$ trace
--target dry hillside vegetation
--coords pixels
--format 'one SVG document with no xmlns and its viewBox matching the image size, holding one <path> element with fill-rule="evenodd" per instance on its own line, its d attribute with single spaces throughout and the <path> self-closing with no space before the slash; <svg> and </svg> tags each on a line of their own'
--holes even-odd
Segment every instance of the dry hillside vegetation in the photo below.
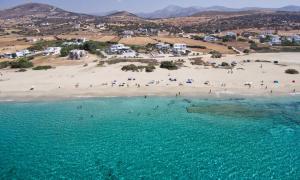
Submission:
<svg viewBox="0 0 300 180">
<path fill-rule="evenodd" d="M 149 37 L 134 37 L 130 38 L 123 38 L 118 42 L 120 43 L 128 45 L 137 45 L 144 46 L 148 44 L 156 44 L 157 42 L 157 41 Z"/>
</svg>

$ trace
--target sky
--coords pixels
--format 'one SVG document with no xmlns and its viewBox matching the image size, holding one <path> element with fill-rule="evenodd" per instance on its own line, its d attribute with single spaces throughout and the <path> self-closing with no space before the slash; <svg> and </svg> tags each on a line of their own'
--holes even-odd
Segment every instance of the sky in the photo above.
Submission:
<svg viewBox="0 0 300 180">
<path fill-rule="evenodd" d="M 233 8 L 248 7 L 268 7 L 273 8 L 280 7 L 288 5 L 300 5 L 300 0 L 32 0 L 32 2 L 44 3 L 56 6 L 66 10 L 77 12 L 88 13 L 96 13 L 107 12 L 115 10 L 124 10 L 137 13 L 138 12 L 149 12 L 160 9 L 170 5 L 178 5 L 183 7 L 196 6 L 205 7 L 217 5 L 220 6 L 224 6 Z M 28 0 L 0 0 L 0 9 L 4 9 L 28 2 L 31 2 Z"/>
</svg>

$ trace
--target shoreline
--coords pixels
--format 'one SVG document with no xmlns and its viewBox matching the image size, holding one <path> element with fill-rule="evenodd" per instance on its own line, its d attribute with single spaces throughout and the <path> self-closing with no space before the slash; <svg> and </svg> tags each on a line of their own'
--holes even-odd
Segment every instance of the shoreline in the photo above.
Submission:
<svg viewBox="0 0 300 180">
<path fill-rule="evenodd" d="M 185 97 L 189 98 L 212 99 L 242 98 L 251 99 L 251 98 L 258 99 L 262 99 L 285 98 L 291 98 L 295 97 L 300 99 L 300 92 L 292 93 L 276 91 L 271 94 L 266 92 L 259 92 L 255 90 L 251 93 L 246 91 L 240 91 L 229 89 L 227 91 L 223 91 L 220 89 L 213 92 L 211 94 L 207 92 L 205 88 L 190 88 L 180 89 L 180 96 L 177 91 L 166 91 L 171 89 L 166 89 L 163 91 L 141 91 L 137 92 L 132 90 L 128 91 L 114 91 L 116 92 L 108 91 L 103 92 L 90 91 L 74 92 L 71 94 L 64 93 L 62 92 L 58 93 L 44 92 L 17 92 L 5 94 L 0 92 L 0 103 L 11 102 L 25 102 L 48 101 L 53 101 L 76 100 L 88 99 L 107 98 L 125 98 L 148 97 L 172 97 L 176 98 Z"/>
</svg>

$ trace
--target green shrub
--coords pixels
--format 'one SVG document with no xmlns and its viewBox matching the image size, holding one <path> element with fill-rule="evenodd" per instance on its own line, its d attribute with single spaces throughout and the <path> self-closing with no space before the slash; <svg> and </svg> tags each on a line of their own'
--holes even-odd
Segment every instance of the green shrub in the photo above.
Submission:
<svg viewBox="0 0 300 180">
<path fill-rule="evenodd" d="M 36 57 L 33 56 L 30 56 L 26 57 L 30 62 L 32 60 Z"/>
<path fill-rule="evenodd" d="M 10 62 L 8 61 L 2 61 L 4 62 L 0 62 L 0 69 L 2 69 L 6 68 L 10 66 Z"/>
<path fill-rule="evenodd" d="M 248 54 L 250 53 L 250 50 L 249 49 L 245 49 L 243 52 L 243 53 Z"/>
<path fill-rule="evenodd" d="M 86 41 L 83 45 L 83 50 L 85 50 L 91 53 L 92 54 L 96 54 L 100 56 L 102 55 L 100 51 L 97 50 L 103 50 L 108 47 L 109 44 L 104 42 L 92 41 Z"/>
<path fill-rule="evenodd" d="M 145 66 L 137 66 L 133 64 L 129 64 L 131 65 L 127 65 L 123 66 L 121 70 L 124 71 L 140 72 L 140 70 L 141 72 L 144 68 L 146 72 L 153 72 L 155 68 L 156 67 L 151 65 Z"/>
<path fill-rule="evenodd" d="M 247 40 L 243 38 L 238 38 L 237 41 L 242 42 L 247 42 Z"/>
<path fill-rule="evenodd" d="M 33 63 L 29 61 L 27 61 L 29 60 L 25 58 L 21 58 L 15 61 L 12 61 L 10 64 L 11 68 L 29 68 L 33 67 Z"/>
<path fill-rule="evenodd" d="M 145 69 L 146 72 L 152 72 L 156 69 L 155 66 L 154 66 L 148 65 L 150 66 L 146 66 Z"/>
<path fill-rule="evenodd" d="M 299 72 L 295 69 L 287 69 L 285 72 L 285 73 L 290 74 L 299 74 Z"/>
<path fill-rule="evenodd" d="M 24 69 L 20 69 L 15 72 L 26 72 L 28 70 Z"/>
<path fill-rule="evenodd" d="M 46 65 L 44 66 L 37 66 L 32 69 L 34 70 L 47 70 L 52 68 L 52 66 Z"/>
<path fill-rule="evenodd" d="M 131 65 L 126 65 L 121 68 L 122 71 L 126 71 L 139 72 L 139 70 L 138 66 L 134 65 L 135 64 L 129 64 Z"/>
<path fill-rule="evenodd" d="M 226 67 L 230 66 L 229 63 L 225 62 L 222 62 L 221 65 L 222 67 Z"/>
<path fill-rule="evenodd" d="M 217 51 L 213 51 L 209 53 L 212 55 L 211 58 L 221 58 L 222 56 L 223 55 L 219 52 Z"/>
<path fill-rule="evenodd" d="M 70 45 L 62 47 L 61 52 L 60 50 L 60 55 L 61 57 L 65 57 L 69 55 L 70 51 L 74 50 L 75 49 L 81 49 L 83 48 L 79 45 Z"/>
<path fill-rule="evenodd" d="M 194 59 L 189 59 L 191 60 L 191 64 L 194 65 L 203 65 L 206 63 L 201 59 L 203 58 L 192 58 Z"/>
<path fill-rule="evenodd" d="M 174 62 L 170 61 L 162 61 L 160 67 L 161 68 L 162 68 L 170 70 L 177 70 L 178 68 Z"/>
<path fill-rule="evenodd" d="M 100 62 L 96 65 L 99 66 L 103 66 L 105 63 L 105 61 L 98 61 Z"/>
</svg>

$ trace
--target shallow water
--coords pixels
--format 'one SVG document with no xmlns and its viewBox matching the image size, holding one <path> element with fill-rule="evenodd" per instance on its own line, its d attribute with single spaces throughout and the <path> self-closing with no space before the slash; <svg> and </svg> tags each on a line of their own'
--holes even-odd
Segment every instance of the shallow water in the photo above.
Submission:
<svg viewBox="0 0 300 180">
<path fill-rule="evenodd" d="M 212 99 L 208 100 L 191 98 L 167 98 L 153 97 L 151 98 L 115 98 L 23 103 L 0 103 L 0 179 L 58 179 L 62 178 L 73 179 L 251 179 L 300 179 L 300 101 L 299 97 L 291 99 Z M 189 108 L 195 109 L 188 112 Z"/>
</svg>

